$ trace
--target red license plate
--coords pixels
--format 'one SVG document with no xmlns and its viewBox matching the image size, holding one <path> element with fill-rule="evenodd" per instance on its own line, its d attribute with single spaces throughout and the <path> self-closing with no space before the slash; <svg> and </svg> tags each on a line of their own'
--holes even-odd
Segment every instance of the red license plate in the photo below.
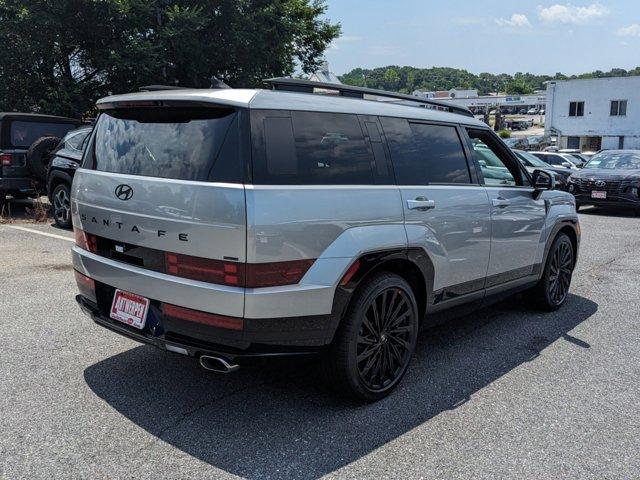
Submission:
<svg viewBox="0 0 640 480">
<path fill-rule="evenodd" d="M 144 328 L 149 307 L 150 300 L 144 297 L 128 292 L 116 289 L 109 316 L 113 319 L 134 327 L 138 329 Z"/>
</svg>

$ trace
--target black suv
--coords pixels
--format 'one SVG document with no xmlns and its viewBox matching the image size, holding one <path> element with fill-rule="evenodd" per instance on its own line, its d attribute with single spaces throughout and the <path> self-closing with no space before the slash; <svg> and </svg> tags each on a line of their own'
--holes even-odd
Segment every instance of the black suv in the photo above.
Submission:
<svg viewBox="0 0 640 480">
<path fill-rule="evenodd" d="M 9 112 L 0 114 L 0 205 L 4 203 L 7 194 L 11 195 L 15 198 L 35 197 L 40 191 L 44 191 L 49 155 L 66 133 L 78 127 L 82 124 L 79 120 L 54 116 L 35 114 Z"/>
<path fill-rule="evenodd" d="M 70 191 L 74 174 L 81 162 L 82 156 L 93 127 L 89 126 L 70 131 L 63 139 L 52 153 L 47 176 L 47 194 L 51 204 L 53 216 L 57 225 L 62 228 L 71 228 Z"/>
</svg>

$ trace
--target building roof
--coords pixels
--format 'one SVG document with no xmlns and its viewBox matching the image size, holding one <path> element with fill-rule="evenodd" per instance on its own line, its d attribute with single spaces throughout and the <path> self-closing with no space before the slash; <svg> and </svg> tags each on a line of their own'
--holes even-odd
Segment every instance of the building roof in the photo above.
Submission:
<svg viewBox="0 0 640 480">
<path fill-rule="evenodd" d="M 99 108 L 107 108 L 112 104 L 118 102 L 135 102 L 156 100 L 173 101 L 190 101 L 216 104 L 242 108 L 329 112 L 398 117 L 426 120 L 430 120 L 486 127 L 485 124 L 471 117 L 422 107 L 403 105 L 395 103 L 333 95 L 326 95 L 262 89 L 229 89 L 223 90 L 201 89 L 186 89 L 182 90 L 160 91 L 134 93 L 107 97 L 99 100 L 97 104 Z"/>
</svg>

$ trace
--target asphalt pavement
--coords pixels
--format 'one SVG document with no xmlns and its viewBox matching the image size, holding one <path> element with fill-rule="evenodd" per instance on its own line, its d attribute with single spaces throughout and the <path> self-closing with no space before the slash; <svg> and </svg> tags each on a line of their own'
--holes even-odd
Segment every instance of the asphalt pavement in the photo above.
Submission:
<svg viewBox="0 0 640 480">
<path fill-rule="evenodd" d="M 520 296 L 423 332 L 409 372 L 393 396 L 375 404 L 363 406 L 345 403 L 324 389 L 310 360 L 265 361 L 224 377 L 200 369 L 195 361 L 135 343 L 94 325 L 75 305 L 76 289 L 70 259 L 71 233 L 50 226 L 21 223 L 0 226 L 0 479 L 91 478 L 189 478 L 397 478 L 640 479 L 640 217 L 588 210 L 580 214 L 584 236 L 568 303 L 558 313 L 542 314 L 526 308 Z"/>
</svg>

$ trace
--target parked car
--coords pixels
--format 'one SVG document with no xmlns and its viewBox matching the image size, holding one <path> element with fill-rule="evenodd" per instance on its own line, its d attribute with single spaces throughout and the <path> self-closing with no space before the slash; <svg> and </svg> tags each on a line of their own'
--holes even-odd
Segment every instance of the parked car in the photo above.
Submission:
<svg viewBox="0 0 640 480">
<path fill-rule="evenodd" d="M 535 135 L 527 137 L 529 145 L 529 150 L 542 150 L 547 147 L 551 145 L 551 140 L 549 137 L 542 135 Z"/>
<path fill-rule="evenodd" d="M 527 112 L 527 114 L 531 115 L 535 115 L 539 113 L 538 109 L 536 108 L 530 108 Z"/>
<path fill-rule="evenodd" d="M 543 151 L 544 152 L 539 152 L 531 152 L 533 155 L 550 165 L 574 169 L 578 168 L 573 157 L 569 154 L 556 153 Z"/>
<path fill-rule="evenodd" d="M 0 204 L 4 203 L 7 195 L 24 198 L 33 197 L 44 192 L 49 155 L 65 134 L 69 131 L 81 125 L 81 121 L 74 119 L 54 116 L 24 113 L 6 112 L 0 114 Z"/>
<path fill-rule="evenodd" d="M 55 223 L 62 228 L 71 228 L 70 190 L 75 171 L 79 168 L 84 150 L 93 127 L 83 127 L 68 132 L 53 152 L 48 171 L 47 180 L 47 195 L 52 206 L 52 211 Z"/>
<path fill-rule="evenodd" d="M 72 252 L 81 308 L 98 324 L 120 334 L 180 355 L 196 357 L 204 368 L 219 372 L 237 371 L 242 362 L 259 355 L 318 354 L 324 378 L 338 391 L 365 402 L 386 397 L 403 378 L 415 348 L 418 329 L 438 321 L 435 312 L 473 301 L 489 302 L 506 292 L 524 291 L 528 300 L 543 310 L 558 310 L 566 299 L 581 236 L 573 196 L 553 189 L 553 176 L 541 169 L 529 175 L 512 152 L 488 126 L 474 118 L 467 109 L 423 98 L 419 101 L 448 111 L 357 99 L 365 94 L 405 99 L 403 95 L 338 84 L 332 85 L 295 79 L 272 79 L 267 82 L 274 90 L 153 91 L 109 97 L 98 101 L 99 117 L 72 186 L 72 215 L 76 241 Z M 341 95 L 310 94 L 320 86 L 338 91 Z"/>
<path fill-rule="evenodd" d="M 528 149 L 529 147 L 529 143 L 526 137 L 512 137 L 504 139 L 505 144 L 507 144 L 510 148 L 515 149 Z"/>
<path fill-rule="evenodd" d="M 514 152 L 521 162 L 532 175 L 536 169 L 544 169 L 544 170 L 552 173 L 555 178 L 556 189 L 563 190 L 567 190 L 567 181 L 572 172 L 571 168 L 551 166 L 531 153 L 526 151 L 514 149 Z"/>
<path fill-rule="evenodd" d="M 558 149 L 558 153 L 571 155 L 572 161 L 579 167 L 583 166 L 588 162 L 590 157 L 581 153 L 580 149 Z"/>
<path fill-rule="evenodd" d="M 578 172 L 573 173 L 569 178 L 569 191 L 575 195 L 578 208 L 584 205 L 606 206 L 626 208 L 632 208 L 640 216 L 640 150 L 608 150 L 597 154 Z"/>
</svg>

